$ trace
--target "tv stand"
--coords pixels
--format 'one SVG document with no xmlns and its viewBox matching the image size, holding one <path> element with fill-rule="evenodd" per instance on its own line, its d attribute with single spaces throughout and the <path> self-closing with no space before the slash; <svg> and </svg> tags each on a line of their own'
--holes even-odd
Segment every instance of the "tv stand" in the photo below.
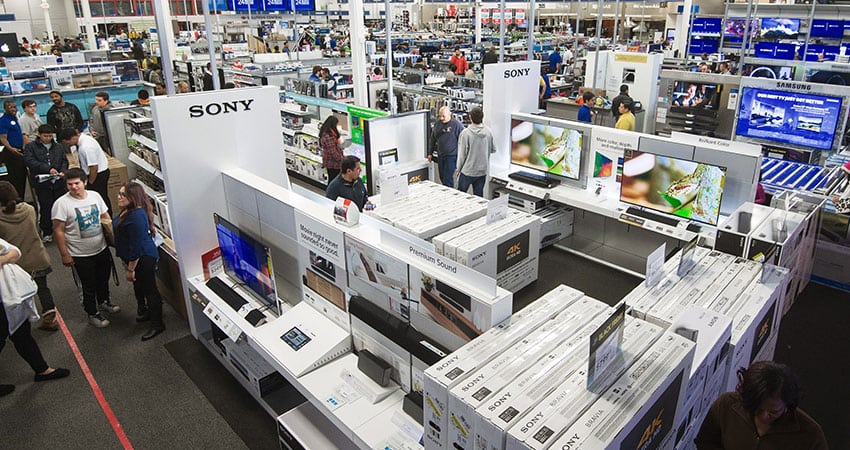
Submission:
<svg viewBox="0 0 850 450">
<path fill-rule="evenodd" d="M 515 180 L 543 188 L 552 188 L 557 186 L 560 184 L 560 180 L 543 175 L 529 172 L 520 171 L 508 174 L 508 177 Z"/>
<path fill-rule="evenodd" d="M 628 207 L 626 210 L 626 214 L 638 217 L 645 218 L 645 219 L 675 227 L 679 224 L 679 220 L 666 216 L 660 214 L 656 214 L 637 207 Z"/>
</svg>

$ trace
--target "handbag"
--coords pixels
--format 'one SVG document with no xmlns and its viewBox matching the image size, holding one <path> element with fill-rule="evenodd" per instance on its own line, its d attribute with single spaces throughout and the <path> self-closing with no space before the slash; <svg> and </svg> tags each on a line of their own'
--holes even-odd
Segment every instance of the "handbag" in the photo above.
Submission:
<svg viewBox="0 0 850 450">
<path fill-rule="evenodd" d="M 17 264 L 5 264 L 0 270 L 0 297 L 2 297 L 2 305 L 6 313 L 9 331 L 12 335 L 26 320 L 36 321 L 40 318 L 34 303 L 37 286 L 30 275 Z"/>
<path fill-rule="evenodd" d="M 115 241 L 115 237 L 111 219 L 105 219 L 101 218 L 102 231 L 107 244 L 109 246 L 114 248 L 116 246 Z"/>
</svg>

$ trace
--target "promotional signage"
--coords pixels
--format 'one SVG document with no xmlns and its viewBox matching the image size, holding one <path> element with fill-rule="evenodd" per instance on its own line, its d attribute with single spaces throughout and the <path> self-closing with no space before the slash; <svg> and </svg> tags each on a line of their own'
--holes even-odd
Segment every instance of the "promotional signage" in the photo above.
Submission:
<svg viewBox="0 0 850 450">
<path fill-rule="evenodd" d="M 315 11 L 315 4 L 314 0 L 293 0 L 293 7 L 294 11 Z"/>
<path fill-rule="evenodd" d="M 225 0 L 208 0 L 208 3 L 210 12 L 217 11 L 227 10 L 229 1 Z"/>
<path fill-rule="evenodd" d="M 656 285 L 660 280 L 663 275 L 664 258 L 666 253 L 666 243 L 663 243 L 647 257 L 645 280 L 645 285 L 650 288 Z"/>
<path fill-rule="evenodd" d="M 696 236 L 687 244 L 682 248 L 680 263 L 676 274 L 680 277 L 685 276 L 695 264 L 694 255 L 699 236 Z"/>
<path fill-rule="evenodd" d="M 616 310 L 590 337 L 590 350 L 588 364 L 587 387 L 593 386 L 593 381 L 599 378 L 602 372 L 612 364 L 621 352 L 622 337 L 625 324 L 625 318 L 626 306 L 624 302 Z"/>
<path fill-rule="evenodd" d="M 526 17 L 525 10 L 523 9 L 515 9 L 514 12 L 514 22 L 519 25 L 524 25 L 526 22 Z"/>
<path fill-rule="evenodd" d="M 488 8 L 482 8 L 480 14 L 481 18 L 481 22 L 484 24 L 489 24 L 490 22 L 490 9 Z"/>
<path fill-rule="evenodd" d="M 230 0 L 230 9 L 234 11 L 261 11 L 262 5 L 261 0 Z"/>
<path fill-rule="evenodd" d="M 262 0 L 263 6 L 264 11 L 290 11 L 290 0 Z"/>
<path fill-rule="evenodd" d="M 502 11 L 501 9 L 494 9 L 492 15 L 492 22 L 495 24 L 500 24 L 503 16 Z"/>
<path fill-rule="evenodd" d="M 367 108 L 348 105 L 347 112 L 349 117 L 349 121 L 352 144 L 364 145 L 364 141 L 365 121 L 372 118 L 387 116 L 388 113 Z"/>
</svg>

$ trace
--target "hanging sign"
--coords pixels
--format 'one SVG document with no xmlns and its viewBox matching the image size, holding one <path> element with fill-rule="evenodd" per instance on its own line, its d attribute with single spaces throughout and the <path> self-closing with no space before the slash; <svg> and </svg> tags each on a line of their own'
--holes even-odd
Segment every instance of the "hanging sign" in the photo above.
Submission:
<svg viewBox="0 0 850 450">
<path fill-rule="evenodd" d="M 484 24 L 489 24 L 490 22 L 490 9 L 488 8 L 482 8 L 480 13 L 481 17 L 481 22 Z"/>
<path fill-rule="evenodd" d="M 496 24 L 500 24 L 503 16 L 502 14 L 502 10 L 500 9 L 493 9 L 492 18 L 492 23 Z"/>
<path fill-rule="evenodd" d="M 514 12 L 514 21 L 516 24 L 523 25 L 526 23 L 526 17 L 525 10 L 523 9 L 515 9 Z"/>
</svg>

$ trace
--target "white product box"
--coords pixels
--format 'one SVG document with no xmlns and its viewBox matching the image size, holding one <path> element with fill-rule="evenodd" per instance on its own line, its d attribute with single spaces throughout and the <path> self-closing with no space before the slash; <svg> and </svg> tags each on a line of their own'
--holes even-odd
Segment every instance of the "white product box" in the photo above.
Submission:
<svg viewBox="0 0 850 450">
<path fill-rule="evenodd" d="M 684 396 L 683 402 L 701 401 L 709 371 L 714 369 L 714 362 L 721 358 L 724 347 L 728 344 L 731 337 L 732 319 L 699 307 L 689 307 L 674 320 L 670 327 L 669 331 L 682 336 L 696 343 L 696 347 L 691 371 Z"/>
<path fill-rule="evenodd" d="M 674 286 L 682 279 L 677 274 L 677 270 L 679 266 L 681 258 L 681 251 L 675 256 L 670 258 L 664 263 L 663 268 L 664 276 L 654 287 L 647 287 L 645 283 L 642 283 L 630 292 L 623 300 L 630 309 L 630 314 L 638 318 L 645 320 L 646 314 L 655 304 L 669 292 L 675 290 Z M 711 252 L 709 249 L 698 247 L 694 251 L 694 262 L 698 263 Z"/>
<path fill-rule="evenodd" d="M 586 370 L 588 362 L 588 337 L 608 318 L 605 314 L 598 316 L 569 340 L 558 348 L 562 353 L 553 352 L 543 358 L 514 381 L 498 392 L 476 410 L 475 444 L 474 448 L 478 450 L 502 450 L 506 447 L 507 430 L 522 421 L 535 406 L 555 391 L 564 380 L 580 370 Z M 662 329 L 647 322 L 627 317 L 623 335 L 624 366 L 629 364 L 628 358 L 635 358 L 662 334 Z M 576 403 L 568 402 L 573 405 L 578 409 Z M 611 382 L 617 377 L 611 376 Z M 586 381 L 586 375 L 581 379 Z"/>
<path fill-rule="evenodd" d="M 448 423 L 448 390 L 462 381 L 474 370 L 494 357 L 498 352 L 522 338 L 535 328 L 548 321 L 584 295 L 580 292 L 567 286 L 561 285 L 546 294 L 502 323 L 492 328 L 446 357 L 425 371 L 423 418 L 425 449 L 445 449 Z"/>
<path fill-rule="evenodd" d="M 505 449 L 531 449 L 540 450 L 548 448 L 558 437 L 561 431 L 568 427 L 596 401 L 603 392 L 624 374 L 631 365 L 636 363 L 662 333 L 660 328 L 647 322 L 631 318 L 626 322 L 626 331 L 633 332 L 639 328 L 638 322 L 642 328 L 651 328 L 650 339 L 641 340 L 642 333 L 637 333 L 634 339 L 623 340 L 621 355 L 589 389 L 587 385 L 587 360 L 579 361 L 573 372 L 565 374 L 566 379 L 528 411 L 523 417 L 517 419 L 505 437 Z"/>
<path fill-rule="evenodd" d="M 695 399 L 683 403 L 677 422 L 672 431 L 673 435 L 671 442 L 678 448 L 686 448 L 687 440 L 693 441 L 693 430 L 696 425 L 697 429 L 701 424 L 701 418 L 698 416 L 701 410 L 702 398 L 701 394 L 699 399 Z"/>
<path fill-rule="evenodd" d="M 663 443 L 669 439 L 678 415 L 694 351 L 694 343 L 673 333 L 666 333 L 622 376 L 553 444 L 553 448 L 631 449 L 665 447 Z"/>
<path fill-rule="evenodd" d="M 714 300 L 707 307 L 714 312 L 726 314 L 729 308 L 745 290 L 756 276 L 761 272 L 762 264 L 747 259 L 746 262 L 738 273 L 726 286 Z"/>
<path fill-rule="evenodd" d="M 518 218 L 513 221 L 510 227 L 497 234 L 493 234 L 485 241 L 480 241 L 473 245 L 465 245 L 457 249 L 457 261 L 497 280 L 497 285 L 513 292 L 517 291 L 537 280 L 539 267 L 540 233 L 540 221 L 532 216 Z"/>
<path fill-rule="evenodd" d="M 491 397 L 493 393 L 501 389 L 513 380 L 529 366 L 560 343 L 571 336 L 586 323 L 601 313 L 610 309 L 606 304 L 589 297 L 583 297 L 553 319 L 535 330 L 474 372 L 461 383 L 449 391 L 449 422 L 447 444 L 449 448 L 462 449 L 471 449 L 475 431 L 475 409 Z"/>
</svg>

